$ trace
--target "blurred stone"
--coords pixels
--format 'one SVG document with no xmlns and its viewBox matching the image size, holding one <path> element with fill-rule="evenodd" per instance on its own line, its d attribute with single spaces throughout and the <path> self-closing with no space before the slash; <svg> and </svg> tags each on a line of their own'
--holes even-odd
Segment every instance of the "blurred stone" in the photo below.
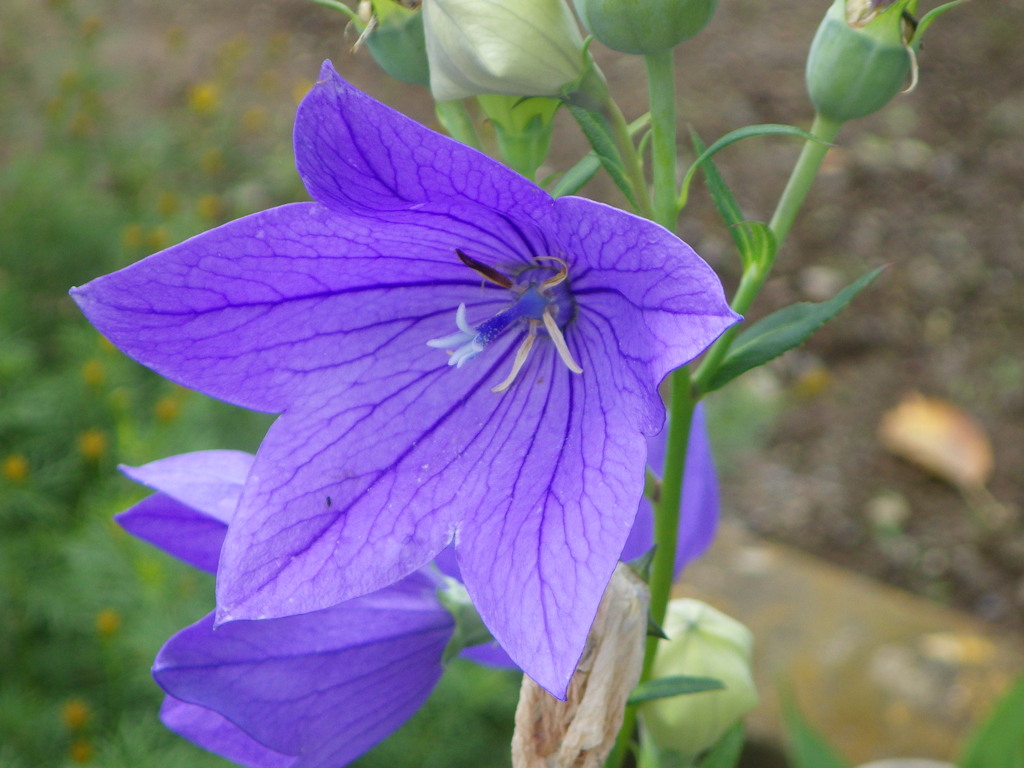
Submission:
<svg viewBox="0 0 1024 768">
<path fill-rule="evenodd" d="M 779 687 L 790 687 L 809 718 L 851 763 L 880 760 L 895 754 L 912 754 L 939 760 L 953 759 L 972 727 L 1024 667 L 1024 642 L 988 624 L 871 580 L 788 547 L 758 539 L 734 523 L 725 522 L 709 554 L 688 568 L 675 594 L 700 598 L 745 623 L 754 634 L 754 672 L 763 704 L 746 718 L 751 738 L 779 742 L 782 731 Z M 917 764 L 889 762 L 871 768 L 918 768 Z"/>
</svg>

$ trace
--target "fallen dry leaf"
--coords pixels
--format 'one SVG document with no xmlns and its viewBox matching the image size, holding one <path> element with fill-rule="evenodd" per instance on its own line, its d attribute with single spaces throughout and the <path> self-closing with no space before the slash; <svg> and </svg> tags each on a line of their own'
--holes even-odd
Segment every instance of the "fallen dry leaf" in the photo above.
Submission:
<svg viewBox="0 0 1024 768">
<path fill-rule="evenodd" d="M 948 401 L 911 392 L 897 406 L 884 414 L 879 426 L 878 435 L 883 446 L 892 453 L 913 463 L 965 491 L 975 491 L 984 487 L 993 470 L 993 451 L 987 435 L 976 421 Z"/>
</svg>

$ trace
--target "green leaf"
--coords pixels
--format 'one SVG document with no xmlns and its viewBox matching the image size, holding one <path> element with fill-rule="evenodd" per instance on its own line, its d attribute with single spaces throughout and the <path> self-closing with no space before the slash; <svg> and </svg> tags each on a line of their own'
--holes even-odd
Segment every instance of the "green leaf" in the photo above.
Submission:
<svg viewBox="0 0 1024 768">
<path fill-rule="evenodd" d="M 627 701 L 627 705 L 633 705 L 652 700 L 725 689 L 724 683 L 716 679 L 704 677 L 678 676 L 672 676 L 648 681 L 637 686 L 631 693 Z"/>
<path fill-rule="evenodd" d="M 739 721 L 728 730 L 697 764 L 698 768 L 734 768 L 737 764 L 742 753 L 745 742 L 745 732 L 743 722 Z"/>
<path fill-rule="evenodd" d="M 677 204 L 679 210 L 685 207 L 688 197 L 690 184 L 698 168 L 720 150 L 738 141 L 752 137 L 770 135 L 784 135 L 793 136 L 824 144 L 829 143 L 823 141 L 810 132 L 793 126 L 777 124 L 761 124 L 742 128 L 734 130 L 719 139 L 702 153 L 689 168 L 683 180 Z"/>
<path fill-rule="evenodd" d="M 1024 768 L 1024 684 L 1024 677 L 1020 677 L 1007 694 L 1000 700 L 986 720 L 976 727 L 958 763 L 961 768 Z"/>
<path fill-rule="evenodd" d="M 921 39 L 924 33 L 931 24 L 941 15 L 955 7 L 960 5 L 966 0 L 954 0 L 933 9 L 923 16 L 918 23 L 911 41 L 910 45 L 916 49 L 920 44 Z"/>
<path fill-rule="evenodd" d="M 595 152 L 590 152 L 581 159 L 558 179 L 551 191 L 551 195 L 556 198 L 574 194 L 593 178 L 602 164 Z M 649 126 L 650 120 L 650 114 L 646 113 L 630 123 L 629 128 L 630 137 L 634 137 Z M 541 185 L 547 187 L 547 180 Z"/>
<path fill-rule="evenodd" d="M 712 160 L 708 158 L 704 163 L 703 170 L 706 182 L 713 201 L 727 227 L 729 233 L 739 251 L 744 269 L 751 264 L 765 264 L 773 257 L 777 245 L 774 233 L 764 223 L 745 220 L 739 206 L 723 178 Z M 698 155 L 702 155 L 707 149 L 696 132 L 691 131 L 692 142 Z"/>
<path fill-rule="evenodd" d="M 737 226 L 743 233 L 745 247 L 740 251 L 744 268 L 752 264 L 764 266 L 770 264 L 778 246 L 776 235 L 766 223 L 755 221 L 746 221 Z"/>
<path fill-rule="evenodd" d="M 868 273 L 841 291 L 830 300 L 819 303 L 802 302 L 788 306 L 757 322 L 737 337 L 720 366 L 712 375 L 703 392 L 711 392 L 740 375 L 773 359 L 802 343 L 815 331 L 839 312 L 858 293 L 874 280 L 885 267 L 880 267 Z"/>
<path fill-rule="evenodd" d="M 570 112 L 576 120 L 602 165 L 633 207 L 637 209 L 638 205 L 632 190 L 620 155 L 610 128 L 601 116 L 582 107 L 566 102 Z"/>
<path fill-rule="evenodd" d="M 574 194 L 590 181 L 601 167 L 601 162 L 596 153 L 590 152 L 582 158 L 573 166 L 561 176 L 551 191 L 551 195 L 555 198 Z"/>
<path fill-rule="evenodd" d="M 356 25 L 360 32 L 364 29 L 365 25 L 356 12 L 337 0 L 311 0 L 316 4 L 339 11 L 348 17 L 351 22 Z"/>
<path fill-rule="evenodd" d="M 848 768 L 848 765 L 822 735 L 805 720 L 791 697 L 783 704 L 786 735 L 786 751 L 791 768 Z"/>
</svg>

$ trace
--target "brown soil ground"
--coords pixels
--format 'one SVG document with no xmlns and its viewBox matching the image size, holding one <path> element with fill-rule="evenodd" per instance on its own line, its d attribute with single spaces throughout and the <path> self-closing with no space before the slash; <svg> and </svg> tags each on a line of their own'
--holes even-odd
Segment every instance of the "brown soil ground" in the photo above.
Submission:
<svg viewBox="0 0 1024 768">
<path fill-rule="evenodd" d="M 862 297 L 801 349 L 782 358 L 716 403 L 720 419 L 733 427 L 721 442 L 726 512 L 766 536 L 780 539 L 883 580 L 930 596 L 1010 627 L 1024 630 L 1024 533 L 1018 516 L 1024 506 L 1024 299 L 1024 48 L 1024 1 L 987 3 L 976 0 L 940 19 L 925 38 L 919 87 L 880 113 L 845 127 L 750 319 L 796 300 L 821 300 L 874 265 L 892 265 Z M 352 81 L 419 120 L 432 121 L 431 103 L 423 90 L 381 77 L 365 51 L 353 54 L 341 15 L 302 1 L 197 0 L 158 4 L 133 0 L 99 3 L 111 32 L 104 52 L 110 63 L 130 67 L 125 76 L 149 78 L 127 109 L 145 109 L 181 92 L 212 68 L 218 46 L 242 34 L 257 48 L 285 35 L 289 54 L 278 67 L 289 79 L 313 78 L 320 60 L 330 57 Z M 725 0 L 707 31 L 677 52 L 682 124 L 695 126 L 707 142 L 741 125 L 772 122 L 808 125 L 811 113 L 804 91 L 802 61 L 827 2 Z M 958 490 L 883 451 L 875 434 L 881 416 L 911 390 L 948 399 L 976 418 L 991 437 L 997 464 L 988 488 L 1015 518 L 995 535 L 978 526 Z M 793 140 L 757 139 L 722 153 L 719 163 L 749 218 L 767 220 L 798 148 Z M 738 273 L 729 240 L 702 189 L 680 221 L 680 233 L 734 285 Z M 598 51 L 604 69 L 629 116 L 639 113 L 643 62 Z M 560 125 L 554 167 L 565 167 L 584 149 L 573 124 Z M 187 54 L 168 67 L 160 39 L 175 24 L 185 32 Z M 598 181 L 585 193 L 617 202 L 615 190 Z"/>
</svg>

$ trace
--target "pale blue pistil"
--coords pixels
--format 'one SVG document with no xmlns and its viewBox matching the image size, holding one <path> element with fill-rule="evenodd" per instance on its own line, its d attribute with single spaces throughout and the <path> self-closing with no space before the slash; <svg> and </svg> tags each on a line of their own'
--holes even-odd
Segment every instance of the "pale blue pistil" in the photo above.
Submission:
<svg viewBox="0 0 1024 768">
<path fill-rule="evenodd" d="M 460 368 L 464 363 L 476 357 L 518 319 L 542 320 L 545 309 L 550 305 L 551 299 L 542 295 L 536 286 L 532 285 L 521 294 L 513 305 L 474 327 L 467 323 L 465 304 L 460 304 L 456 314 L 456 321 L 459 331 L 444 337 L 427 341 L 430 347 L 454 350 L 447 364 Z"/>
</svg>

